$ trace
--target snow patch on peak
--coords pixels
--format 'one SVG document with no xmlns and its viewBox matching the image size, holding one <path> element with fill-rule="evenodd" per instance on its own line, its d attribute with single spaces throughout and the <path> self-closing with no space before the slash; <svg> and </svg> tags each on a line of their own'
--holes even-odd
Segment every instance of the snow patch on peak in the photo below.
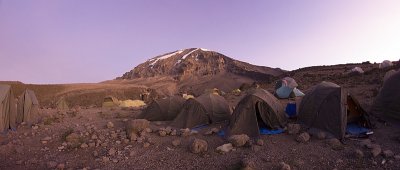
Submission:
<svg viewBox="0 0 400 170">
<path fill-rule="evenodd" d="M 182 57 L 183 60 L 188 56 L 194 52 L 200 49 L 198 48 L 197 48 L 193 50 L 188 53 Z"/>
<path fill-rule="evenodd" d="M 212 51 L 204 48 L 200 48 L 200 50 L 205 51 Z"/>
<path fill-rule="evenodd" d="M 179 54 L 183 52 L 183 50 L 181 50 L 168 54 L 155 58 L 148 60 L 150 61 L 154 61 L 149 65 L 152 67 L 160 60 L 166 59 L 171 57 L 177 54 Z"/>
</svg>

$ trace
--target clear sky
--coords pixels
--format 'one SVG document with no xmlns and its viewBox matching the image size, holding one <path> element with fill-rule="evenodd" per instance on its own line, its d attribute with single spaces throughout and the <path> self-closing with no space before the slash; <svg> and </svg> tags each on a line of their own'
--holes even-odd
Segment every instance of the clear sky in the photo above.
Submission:
<svg viewBox="0 0 400 170">
<path fill-rule="evenodd" d="M 17 80 L 26 83 L 61 83 L 98 82 L 112 79 L 123 74 L 148 59 L 161 54 L 185 48 L 199 47 L 217 51 L 236 59 L 254 64 L 291 70 L 307 66 L 322 65 L 367 61 L 380 62 L 385 59 L 400 60 L 400 0 L 374 0 L 254 0 L 250 1 L 240 0 L 0 0 L 0 80 Z"/>
</svg>

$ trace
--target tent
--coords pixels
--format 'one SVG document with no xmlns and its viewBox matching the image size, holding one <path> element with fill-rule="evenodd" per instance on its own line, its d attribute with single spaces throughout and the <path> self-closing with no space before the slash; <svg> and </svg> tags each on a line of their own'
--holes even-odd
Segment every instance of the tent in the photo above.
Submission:
<svg viewBox="0 0 400 170">
<path fill-rule="evenodd" d="M 18 123 L 25 122 L 29 125 L 36 123 L 37 123 L 38 120 L 39 104 L 35 94 L 34 91 L 26 89 L 24 92 L 21 96 L 19 96 L 18 102 L 17 115 L 16 122 Z"/>
<path fill-rule="evenodd" d="M 124 101 L 120 101 L 119 106 L 122 107 L 139 107 L 144 106 L 147 104 L 144 101 L 140 100 L 122 100 Z"/>
<path fill-rule="evenodd" d="M 310 128 L 314 128 L 326 131 L 330 133 L 336 137 L 336 138 L 343 139 L 346 132 L 347 124 L 350 123 L 356 123 L 361 126 L 366 127 L 370 127 L 371 123 L 370 124 L 368 116 L 365 111 L 360 105 L 358 101 L 355 97 L 350 94 L 346 94 L 342 88 L 336 84 L 329 82 L 323 82 L 311 88 L 311 90 L 304 96 L 300 105 L 299 110 L 298 121 L 303 124 Z"/>
<path fill-rule="evenodd" d="M 57 109 L 60 110 L 68 110 L 69 108 L 68 103 L 67 103 L 65 98 L 63 97 L 61 97 L 57 102 L 56 106 L 57 104 Z"/>
<path fill-rule="evenodd" d="M 17 117 L 16 110 L 15 101 L 14 97 L 13 92 L 10 85 L 0 85 L 0 132 L 2 132 L 8 129 L 16 129 L 16 115 Z"/>
<path fill-rule="evenodd" d="M 171 121 L 176 118 L 176 117 L 180 111 L 183 106 L 185 99 L 181 97 L 175 96 L 171 97 L 155 100 L 145 109 L 143 111 L 138 117 L 140 119 L 146 119 L 150 121 Z"/>
<path fill-rule="evenodd" d="M 175 118 L 171 124 L 171 126 L 182 128 L 192 128 L 197 126 L 226 121 L 230 118 L 230 109 L 228 104 L 226 100 L 221 96 L 210 93 L 208 94 L 204 94 L 198 97 L 193 99 L 189 99 L 184 103 L 183 107 L 176 118 Z"/>
<path fill-rule="evenodd" d="M 102 105 L 102 107 L 115 107 L 119 106 L 119 100 L 116 98 L 112 96 L 108 96 L 104 98 Z"/>
<path fill-rule="evenodd" d="M 387 71 L 384 76 L 383 80 L 384 82 L 390 77 L 396 73 L 396 71 L 392 69 L 392 70 Z"/>
<path fill-rule="evenodd" d="M 397 71 L 385 81 L 384 80 L 383 86 L 380 91 L 375 100 L 371 108 L 371 112 L 374 114 L 379 115 L 385 115 L 390 117 L 395 118 L 400 120 L 400 92 L 399 88 L 400 86 L 400 71 Z"/>
<path fill-rule="evenodd" d="M 349 74 L 363 74 L 364 72 L 364 70 L 362 68 L 358 67 L 354 67 L 354 68 L 350 70 Z"/>
<path fill-rule="evenodd" d="M 383 62 L 379 64 L 379 68 L 382 68 L 380 69 L 389 67 L 393 66 L 393 63 L 392 62 L 388 60 L 384 60 Z"/>
<path fill-rule="evenodd" d="M 233 135 L 238 134 L 246 134 L 251 137 L 256 137 L 260 135 L 260 128 L 265 127 L 269 129 L 277 129 L 282 128 L 286 125 L 287 119 L 286 121 L 285 113 L 283 107 L 277 98 L 267 91 L 263 89 L 256 89 L 249 94 L 244 97 L 237 105 L 234 111 L 230 120 L 229 129 L 229 134 Z"/>
<path fill-rule="evenodd" d="M 304 96 L 304 93 L 300 91 L 300 90 L 296 88 L 298 85 L 294 79 L 290 77 L 286 77 L 276 82 L 275 89 L 276 90 L 275 93 L 278 98 L 290 98 Z"/>
</svg>

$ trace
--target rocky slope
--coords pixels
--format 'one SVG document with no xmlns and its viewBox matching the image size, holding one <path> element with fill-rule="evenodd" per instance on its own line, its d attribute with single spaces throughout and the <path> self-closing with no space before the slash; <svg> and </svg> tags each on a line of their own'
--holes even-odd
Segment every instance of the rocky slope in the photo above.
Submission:
<svg viewBox="0 0 400 170">
<path fill-rule="evenodd" d="M 132 70 L 126 73 L 122 77 L 116 78 L 119 80 L 127 80 L 142 79 L 158 77 L 169 77 L 176 80 L 179 91 L 189 91 L 193 93 L 201 93 L 204 89 L 216 87 L 225 90 L 230 90 L 239 86 L 244 83 L 251 83 L 255 81 L 260 81 L 271 82 L 275 77 L 284 73 L 284 71 L 278 68 L 277 69 L 261 66 L 257 66 L 236 60 L 214 51 L 201 48 L 191 48 L 189 49 L 179 50 L 152 58 L 137 66 Z M 222 79 L 225 81 L 218 81 Z"/>
</svg>

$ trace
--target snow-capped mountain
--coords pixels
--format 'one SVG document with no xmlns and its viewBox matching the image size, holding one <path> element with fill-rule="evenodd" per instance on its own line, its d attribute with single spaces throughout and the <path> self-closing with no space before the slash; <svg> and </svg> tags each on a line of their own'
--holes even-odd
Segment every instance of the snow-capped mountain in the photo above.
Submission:
<svg viewBox="0 0 400 170">
<path fill-rule="evenodd" d="M 277 76 L 283 73 L 283 71 L 279 69 L 275 69 L 267 67 L 252 65 L 244 62 L 238 61 L 217 52 L 208 50 L 203 48 L 189 48 L 168 53 L 152 58 L 134 68 L 134 69 L 126 73 L 118 79 L 128 79 L 143 78 L 159 76 L 171 76 L 179 80 L 195 77 L 209 76 L 226 73 L 230 73 L 251 78 L 257 80 L 268 79 L 272 76 Z"/>
</svg>

